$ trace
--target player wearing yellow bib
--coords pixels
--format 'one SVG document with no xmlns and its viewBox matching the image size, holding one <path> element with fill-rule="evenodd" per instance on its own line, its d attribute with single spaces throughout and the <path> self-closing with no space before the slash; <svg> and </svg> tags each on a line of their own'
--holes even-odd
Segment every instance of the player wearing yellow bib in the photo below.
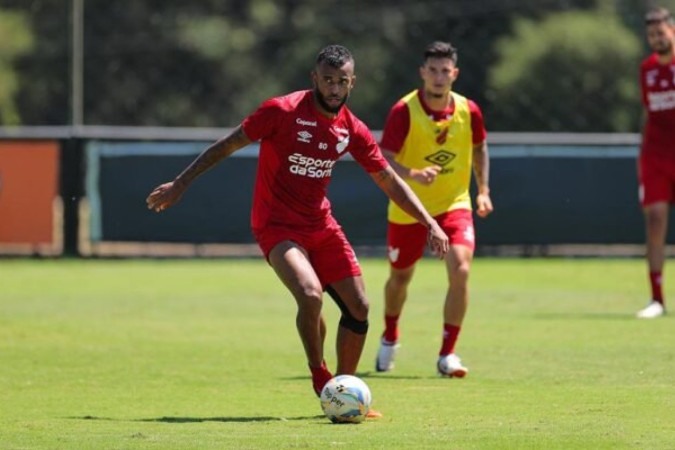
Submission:
<svg viewBox="0 0 675 450">
<path fill-rule="evenodd" d="M 459 73 L 456 49 L 448 42 L 434 42 L 427 47 L 420 73 L 424 86 L 406 95 L 393 106 L 387 118 L 380 145 L 384 154 L 394 169 L 410 186 L 450 238 L 451 247 L 445 258 L 449 284 L 445 298 L 442 342 L 437 362 L 438 374 L 451 377 L 463 377 L 469 372 L 454 351 L 468 305 L 468 279 L 475 246 L 471 199 L 469 193 L 472 171 L 477 185 L 476 212 L 481 217 L 485 217 L 493 211 L 489 190 L 489 159 L 482 113 L 474 102 L 452 91 L 452 86 Z M 416 263 L 423 255 L 427 229 L 390 201 L 388 211 L 388 231 L 387 238 L 390 274 L 385 286 L 385 327 L 376 361 L 376 370 L 382 372 L 391 371 L 399 344 L 399 320 L 407 295 L 408 286 L 412 279 Z"/>
</svg>

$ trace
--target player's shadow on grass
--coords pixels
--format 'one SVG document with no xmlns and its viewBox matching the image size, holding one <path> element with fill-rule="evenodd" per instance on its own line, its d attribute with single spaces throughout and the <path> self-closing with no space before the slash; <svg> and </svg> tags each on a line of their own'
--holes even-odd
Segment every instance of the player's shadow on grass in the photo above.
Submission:
<svg viewBox="0 0 675 450">
<path fill-rule="evenodd" d="M 429 378 L 424 376 L 417 376 L 411 375 L 407 376 L 403 375 L 394 375 L 390 373 L 382 374 L 376 372 L 368 371 L 363 372 L 358 372 L 354 375 L 360 378 L 400 379 L 415 380 L 424 379 Z M 309 383 L 311 382 L 309 377 L 305 376 L 296 376 L 294 377 L 286 377 L 281 379 L 288 380 L 305 380 Z"/>
<path fill-rule="evenodd" d="M 143 419 L 137 419 L 136 422 L 149 422 L 172 423 L 191 423 L 214 422 L 225 422 L 229 423 L 234 422 L 241 422 L 245 423 L 252 422 L 267 422 L 292 421 L 318 419 L 325 418 L 321 415 L 315 415 L 313 416 L 281 417 L 264 416 L 248 417 L 166 417 Z"/>
<path fill-rule="evenodd" d="M 105 417 L 90 416 L 74 417 L 70 419 L 87 420 L 114 421 L 150 422 L 167 423 L 195 423 L 212 422 L 235 423 L 266 422 L 293 421 L 300 421 L 318 419 L 323 419 L 324 415 L 313 415 L 311 416 L 283 417 L 262 416 L 244 417 L 181 417 L 167 416 L 155 418 L 133 419 L 117 419 Z"/>
<path fill-rule="evenodd" d="M 590 312 L 582 313 L 577 312 L 573 313 L 545 313 L 535 314 L 532 316 L 536 319 L 570 319 L 593 320 L 614 320 L 629 321 L 627 320 L 635 321 L 635 315 L 626 313 L 596 312 Z"/>
<path fill-rule="evenodd" d="M 430 378 L 429 376 L 409 375 L 400 375 L 394 374 L 390 372 L 386 373 L 381 373 L 368 371 L 366 372 L 360 372 L 355 375 L 361 378 L 374 378 L 386 380 L 386 379 L 399 380 L 420 380 Z"/>
</svg>

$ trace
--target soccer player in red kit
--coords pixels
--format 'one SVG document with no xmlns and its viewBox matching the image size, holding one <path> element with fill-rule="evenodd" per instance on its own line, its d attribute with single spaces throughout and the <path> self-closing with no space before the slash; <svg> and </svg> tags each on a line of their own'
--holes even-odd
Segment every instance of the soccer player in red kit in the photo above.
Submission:
<svg viewBox="0 0 675 450">
<path fill-rule="evenodd" d="M 484 123 L 481 111 L 475 103 L 453 91 L 452 86 L 458 75 L 457 51 L 450 43 L 437 41 L 429 45 L 425 51 L 420 73 L 424 86 L 407 94 L 392 107 L 384 127 L 381 143 L 381 148 L 395 170 L 410 186 L 450 238 L 450 250 L 445 258 L 448 286 L 444 301 L 442 338 L 437 363 L 438 374 L 462 379 L 468 371 L 454 350 L 468 306 L 468 279 L 475 244 L 471 201 L 469 188 L 473 171 L 477 186 L 476 206 L 479 217 L 487 217 L 493 210 L 489 187 L 489 161 Z M 424 229 L 415 219 L 396 205 L 389 202 L 387 243 L 389 250 L 390 275 L 385 285 L 385 326 L 376 360 L 376 371 L 385 372 L 393 368 L 399 340 L 399 321 L 418 259 L 422 257 L 424 250 Z"/>
<path fill-rule="evenodd" d="M 662 316 L 666 313 L 662 284 L 662 277 L 665 260 L 665 248 L 670 204 L 675 203 L 675 56 L 674 52 L 675 34 L 675 24 L 669 11 L 663 8 L 656 8 L 649 11 L 645 17 L 647 40 L 653 53 L 642 62 L 640 70 L 640 80 L 643 104 L 645 111 L 645 120 L 642 132 L 642 143 L 638 160 L 639 194 L 645 217 L 646 233 L 646 253 L 651 289 L 651 299 L 647 306 L 636 313 L 638 318 L 654 318 Z"/>
<path fill-rule="evenodd" d="M 326 325 L 322 315 L 323 291 L 327 291 L 342 311 L 336 341 L 337 363 L 335 374 L 354 374 L 361 356 L 368 328 L 368 304 L 360 267 L 350 244 L 332 214 L 326 191 L 336 161 L 349 153 L 367 171 L 374 181 L 393 201 L 427 227 L 427 239 L 432 250 L 441 257 L 448 251 L 448 238 L 436 222 L 425 210 L 418 199 L 385 160 L 370 130 L 344 106 L 354 85 L 354 59 L 347 48 L 332 44 L 320 51 L 311 74 L 313 89 L 295 92 L 267 100 L 228 135 L 212 144 L 172 181 L 156 187 L 147 198 L 148 208 L 159 212 L 176 203 L 190 183 L 198 176 L 223 159 L 254 141 L 261 141 L 251 217 L 252 231 L 263 253 L 279 278 L 292 294 L 297 304 L 296 324 L 308 362 L 315 393 L 319 395 L 324 385 L 333 375 L 325 363 L 323 346 L 326 335 Z"/>
</svg>

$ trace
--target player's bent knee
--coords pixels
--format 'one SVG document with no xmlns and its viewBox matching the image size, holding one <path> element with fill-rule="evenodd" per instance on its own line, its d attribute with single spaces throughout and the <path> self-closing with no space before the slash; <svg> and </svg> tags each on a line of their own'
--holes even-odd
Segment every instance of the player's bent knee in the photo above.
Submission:
<svg viewBox="0 0 675 450">
<path fill-rule="evenodd" d="M 363 335 L 367 334 L 369 326 L 368 320 L 358 320 L 350 314 L 343 314 L 339 323 L 342 327 L 346 328 L 353 332 L 357 334 Z"/>
<path fill-rule="evenodd" d="M 357 305 L 356 315 L 363 318 L 363 320 L 358 319 L 349 309 L 335 289 L 330 286 L 327 286 L 326 290 L 339 308 L 342 314 L 340 321 L 340 326 L 344 327 L 357 334 L 366 334 L 369 326 L 368 321 L 368 314 L 369 306 L 364 297 Z"/>
</svg>

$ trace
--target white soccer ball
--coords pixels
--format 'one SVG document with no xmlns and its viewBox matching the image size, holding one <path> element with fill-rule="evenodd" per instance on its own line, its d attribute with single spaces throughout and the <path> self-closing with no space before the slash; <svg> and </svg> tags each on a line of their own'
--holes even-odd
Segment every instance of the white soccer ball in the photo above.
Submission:
<svg viewBox="0 0 675 450">
<path fill-rule="evenodd" d="M 327 382 L 323 388 L 320 396 L 321 406 L 324 413 L 333 423 L 359 423 L 363 421 L 370 408 L 372 398 L 370 390 L 364 381 L 355 376 L 349 375 L 338 375 Z"/>
</svg>

